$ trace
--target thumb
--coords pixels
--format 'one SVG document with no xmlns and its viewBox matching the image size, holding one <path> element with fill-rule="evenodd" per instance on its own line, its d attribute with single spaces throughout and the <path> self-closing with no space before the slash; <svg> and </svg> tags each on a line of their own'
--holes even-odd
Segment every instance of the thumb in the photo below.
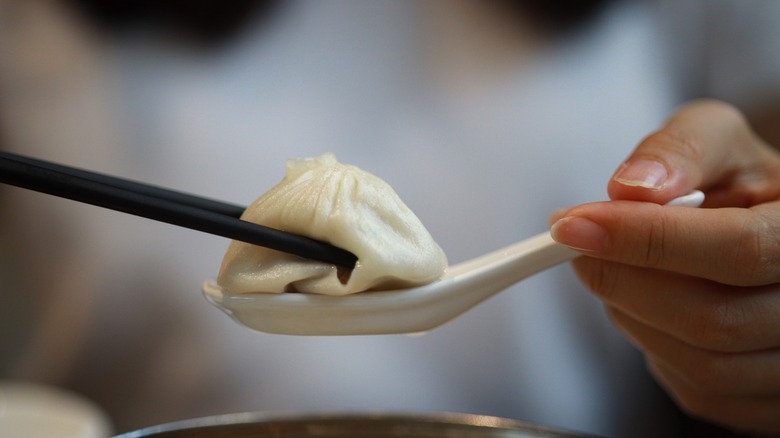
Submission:
<svg viewBox="0 0 780 438">
<path fill-rule="evenodd" d="M 763 172 L 756 170 L 767 162 L 768 147 L 754 135 L 747 122 L 740 112 L 732 106 L 718 101 L 707 100 L 691 103 L 673 114 L 662 128 L 644 139 L 615 173 L 609 183 L 608 190 L 611 199 L 644 201 L 663 204 L 696 188 L 708 191 L 708 205 L 713 206 L 714 199 L 726 202 L 724 196 L 710 196 L 709 189 L 715 188 L 732 198 L 727 202 L 745 206 L 751 202 L 744 199 L 751 194 L 745 191 L 745 176 Z M 738 185 L 740 190 L 734 190 Z"/>
</svg>

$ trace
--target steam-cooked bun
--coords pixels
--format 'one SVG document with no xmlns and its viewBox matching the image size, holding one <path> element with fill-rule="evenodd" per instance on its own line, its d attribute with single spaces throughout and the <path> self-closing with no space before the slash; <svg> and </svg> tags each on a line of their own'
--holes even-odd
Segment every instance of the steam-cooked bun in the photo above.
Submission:
<svg viewBox="0 0 780 438">
<path fill-rule="evenodd" d="M 446 256 L 419 220 L 403 202 L 389 185 L 377 177 L 354 166 L 339 163 L 333 154 L 328 153 L 317 158 L 288 160 L 285 178 L 246 209 L 242 218 L 248 221 L 325 241 L 352 252 L 359 260 L 351 273 L 331 265 L 236 241 L 231 242 L 221 266 L 218 282 L 225 292 L 236 294 L 258 292 L 278 293 L 291 291 L 332 295 L 345 295 L 372 289 L 386 289 L 425 284 L 441 278 L 447 266 Z"/>
</svg>

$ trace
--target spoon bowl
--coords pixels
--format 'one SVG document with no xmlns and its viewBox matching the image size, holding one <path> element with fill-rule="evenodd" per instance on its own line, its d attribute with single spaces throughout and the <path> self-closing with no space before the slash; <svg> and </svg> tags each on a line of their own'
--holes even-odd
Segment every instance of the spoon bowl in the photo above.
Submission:
<svg viewBox="0 0 780 438">
<path fill-rule="evenodd" d="M 404 289 L 364 292 L 343 297 L 297 293 L 272 294 L 268 293 L 244 294 L 225 294 L 214 281 L 207 281 L 202 288 L 207 299 L 246 326 L 267 333 L 306 335 L 341 335 L 411 333 L 428 331 L 456 317 L 492 295 L 533 274 L 577 256 L 577 252 L 554 242 L 548 232 L 502 249 L 450 267 L 441 279 L 423 286 Z"/>
<path fill-rule="evenodd" d="M 203 292 L 208 301 L 225 312 L 238 322 L 252 329 L 268 333 L 298 335 L 356 335 L 418 333 L 431 330 L 458 316 L 497 293 L 537 273 L 577 257 L 580 253 L 558 243 L 546 232 L 514 244 L 467 261 L 451 266 L 440 280 L 422 286 L 404 289 L 364 292 L 347 296 L 335 296 L 294 293 L 269 293 L 235 294 L 225 293 L 213 279 L 204 283 Z M 672 201 L 666 205 L 697 207 L 703 202 L 704 194 L 696 191 Z"/>
</svg>

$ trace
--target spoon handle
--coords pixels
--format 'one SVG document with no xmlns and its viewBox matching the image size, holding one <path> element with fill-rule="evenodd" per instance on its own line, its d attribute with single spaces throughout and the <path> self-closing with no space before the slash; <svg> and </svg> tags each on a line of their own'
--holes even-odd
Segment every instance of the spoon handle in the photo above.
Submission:
<svg viewBox="0 0 780 438">
<path fill-rule="evenodd" d="M 560 244 L 553 240 L 549 232 L 545 232 L 540 234 L 476 258 L 451 267 L 447 276 L 456 278 L 461 282 L 470 282 L 477 283 L 487 291 L 498 291 L 537 273 L 582 255 L 582 253 Z M 696 190 L 688 194 L 674 199 L 665 205 L 671 206 L 696 207 L 701 205 L 704 199 L 704 194 Z"/>
</svg>

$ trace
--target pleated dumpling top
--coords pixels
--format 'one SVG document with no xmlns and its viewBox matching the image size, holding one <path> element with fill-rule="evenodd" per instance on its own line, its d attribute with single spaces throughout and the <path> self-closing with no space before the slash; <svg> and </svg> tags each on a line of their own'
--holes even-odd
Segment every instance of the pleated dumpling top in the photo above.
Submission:
<svg viewBox="0 0 780 438">
<path fill-rule="evenodd" d="M 260 292 L 267 293 L 295 292 L 334 295 L 344 295 L 369 290 L 392 289 L 426 284 L 439 279 L 447 268 L 446 255 L 420 221 L 385 181 L 355 166 L 339 163 L 333 154 L 328 153 L 316 158 L 288 160 L 285 178 L 248 207 L 242 216 L 244 220 L 321 240 L 349 251 L 357 256 L 358 262 L 352 271 L 332 265 L 237 241 L 231 243 L 224 257 L 217 282 L 225 292 L 235 294 Z"/>
</svg>

